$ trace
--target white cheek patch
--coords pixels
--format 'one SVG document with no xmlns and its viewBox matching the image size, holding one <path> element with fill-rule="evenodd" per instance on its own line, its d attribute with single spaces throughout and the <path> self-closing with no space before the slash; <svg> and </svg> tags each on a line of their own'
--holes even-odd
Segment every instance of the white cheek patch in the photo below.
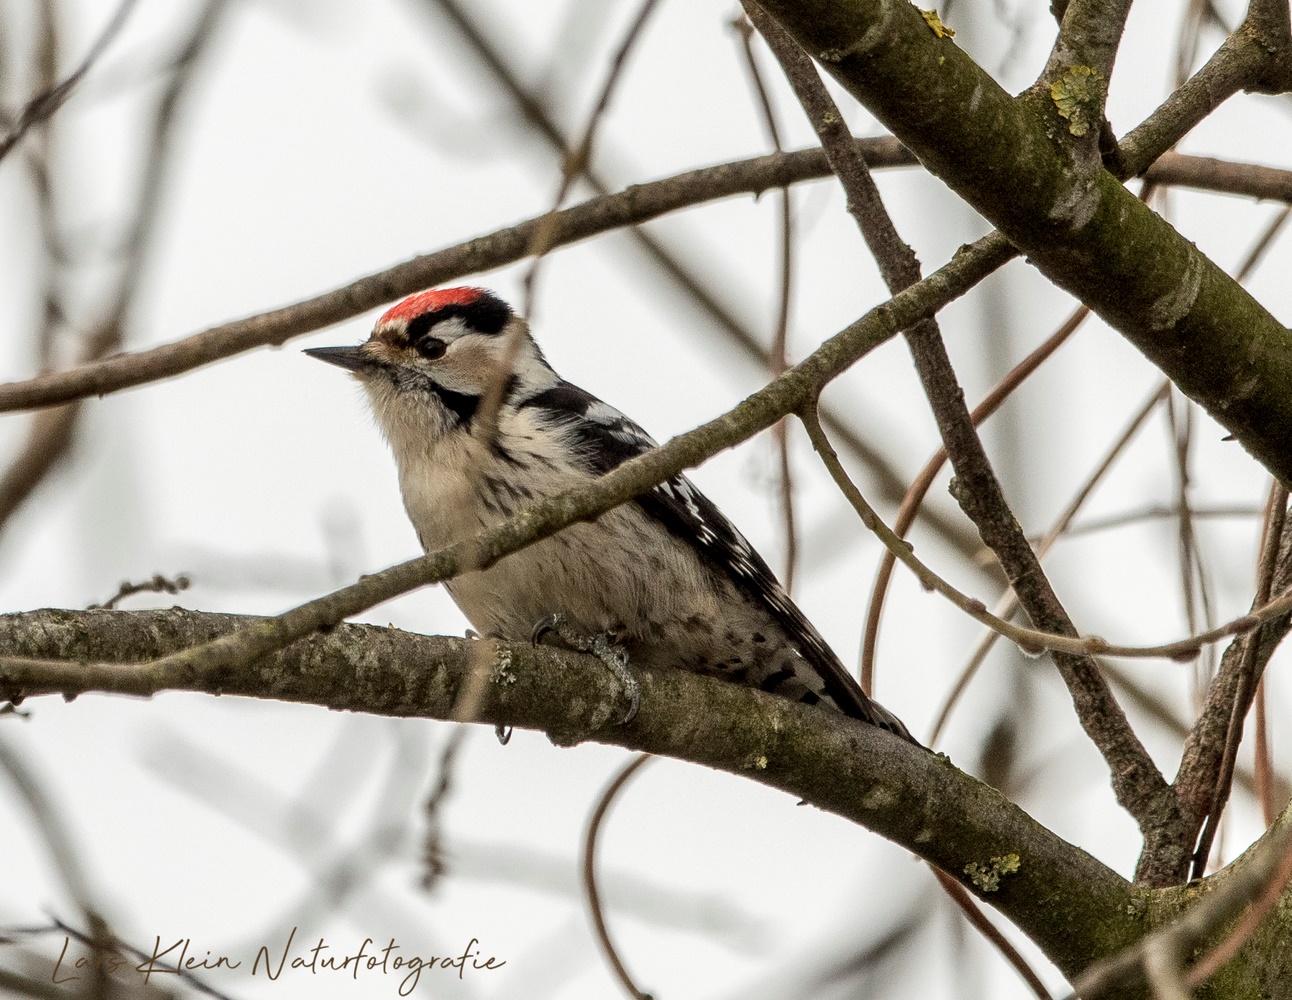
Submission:
<svg viewBox="0 0 1292 1000">
<path fill-rule="evenodd" d="M 451 344 L 445 356 L 431 366 L 435 381 L 451 391 L 472 395 L 481 395 L 497 377 L 498 362 L 496 352 L 490 349 L 492 345 L 481 344 L 479 336 L 457 340 Z"/>
</svg>

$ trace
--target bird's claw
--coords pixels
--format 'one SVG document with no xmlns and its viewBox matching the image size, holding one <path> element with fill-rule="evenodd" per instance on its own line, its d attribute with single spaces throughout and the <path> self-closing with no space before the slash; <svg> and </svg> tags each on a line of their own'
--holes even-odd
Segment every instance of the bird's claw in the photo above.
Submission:
<svg viewBox="0 0 1292 1000">
<path fill-rule="evenodd" d="M 625 649 L 611 641 L 606 633 L 585 634 L 572 627 L 564 614 L 554 613 L 545 616 L 536 623 L 531 632 L 531 642 L 536 646 L 550 633 L 554 633 L 568 649 L 594 655 L 615 675 L 629 704 L 628 708 L 620 724 L 625 725 L 631 722 L 638 713 L 640 705 L 640 686 L 628 667 L 629 658 Z"/>
</svg>

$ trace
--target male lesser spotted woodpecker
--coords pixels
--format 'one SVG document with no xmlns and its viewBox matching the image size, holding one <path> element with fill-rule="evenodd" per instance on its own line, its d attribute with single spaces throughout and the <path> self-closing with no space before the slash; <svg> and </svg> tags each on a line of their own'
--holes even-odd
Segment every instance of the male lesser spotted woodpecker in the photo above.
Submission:
<svg viewBox="0 0 1292 1000">
<path fill-rule="evenodd" d="M 735 681 L 811 704 L 823 704 L 911 739 L 899 719 L 868 698 L 739 531 L 689 480 L 679 474 L 590 523 L 577 523 L 485 569 L 449 580 L 448 591 L 477 632 L 512 641 L 530 638 L 536 625 L 557 614 L 577 632 L 608 637 L 639 666 L 666 665 Z M 491 292 L 475 288 L 453 288 L 413 294 L 383 314 L 369 340 L 360 346 L 312 349 L 307 354 L 353 371 L 364 387 L 396 460 L 404 504 L 424 549 L 431 551 L 472 535 L 549 495 L 590 481 L 656 445 L 649 435 L 616 409 L 563 379 L 549 366 L 523 320 Z M 519 341 L 490 436 L 474 433 L 478 410 L 498 376 L 512 332 Z"/>
</svg>

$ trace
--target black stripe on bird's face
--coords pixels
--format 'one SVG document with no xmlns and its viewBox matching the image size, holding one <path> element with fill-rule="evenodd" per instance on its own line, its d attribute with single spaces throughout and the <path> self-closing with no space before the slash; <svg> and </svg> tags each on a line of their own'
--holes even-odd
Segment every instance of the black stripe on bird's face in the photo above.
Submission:
<svg viewBox="0 0 1292 1000">
<path fill-rule="evenodd" d="M 400 390 L 419 390 L 435 397 L 453 417 L 456 425 L 469 430 L 481 404 L 483 394 L 458 392 L 441 384 L 425 372 L 403 368 L 395 368 L 392 373 Z M 505 383 L 501 402 L 506 403 L 519 387 L 519 379 L 514 375 L 510 375 Z"/>
<path fill-rule="evenodd" d="M 408 320 L 405 331 L 409 344 L 416 347 L 418 341 L 432 331 L 438 324 L 454 318 L 459 318 L 468 332 L 489 335 L 499 334 L 513 315 L 509 306 L 501 300 L 490 294 L 484 294 L 475 300 L 466 304 L 454 303 L 435 310 L 423 313 Z"/>
</svg>

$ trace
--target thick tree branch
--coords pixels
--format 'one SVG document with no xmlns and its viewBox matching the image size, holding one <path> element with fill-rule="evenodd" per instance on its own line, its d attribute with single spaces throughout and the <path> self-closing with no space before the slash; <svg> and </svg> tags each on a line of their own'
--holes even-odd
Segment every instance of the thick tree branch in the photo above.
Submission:
<svg viewBox="0 0 1292 1000">
<path fill-rule="evenodd" d="M 664 479 L 754 435 L 790 413 L 815 400 L 825 385 L 886 339 L 965 292 L 1014 255 L 1011 248 L 994 233 L 959 252 L 950 263 L 831 338 L 814 353 L 729 412 L 642 455 L 629 460 L 587 486 L 553 495 L 471 538 L 389 568 L 229 636 L 167 656 L 143 667 L 157 685 L 177 683 L 197 672 L 215 672 L 281 648 L 294 641 L 408 591 L 470 570 L 487 568 L 505 556 L 576 521 L 590 519 L 637 496 Z M 23 663 L 0 664 L 0 679 L 22 688 Z M 107 685 L 120 671 L 102 663 L 94 667 Z"/>
<path fill-rule="evenodd" d="M 1031 620 L 1043 631 L 1076 637 L 1079 633 L 1055 593 L 1008 503 L 975 429 L 935 319 L 927 316 L 904 333 L 956 476 L 952 492 L 996 556 Z M 1145 838 L 1143 876 L 1156 884 L 1170 884 L 1188 856 L 1175 795 L 1132 729 L 1092 657 L 1053 652 L 1053 658 L 1070 690 L 1079 721 L 1108 764 L 1116 797 L 1138 823 Z M 848 206 L 891 291 L 896 292 L 920 280 L 920 265 L 891 222 L 864 160 L 853 143 L 842 118 L 808 58 L 787 33 L 751 0 L 745 0 L 745 7 L 779 59 L 847 194 Z M 818 428 L 808 427 L 823 458 L 829 458 Z M 1085 5 L 1073 3 L 1068 17 Z"/>
<path fill-rule="evenodd" d="M 1279 891 L 1287 877 L 1287 864 L 1292 848 L 1292 809 L 1288 809 L 1262 839 L 1234 863 L 1199 886 L 1195 884 L 1165 891 L 1154 902 L 1154 907 L 1170 912 L 1175 919 L 1162 920 L 1163 926 L 1126 951 L 1095 964 L 1075 981 L 1076 991 L 1068 1000 L 1087 1000 L 1108 995 L 1123 996 L 1155 950 L 1162 949 L 1172 958 L 1178 974 L 1185 958 L 1195 955 L 1202 944 L 1219 940 L 1223 959 L 1230 960 L 1244 943 L 1263 956 L 1261 963 L 1238 963 L 1217 973 L 1217 964 L 1204 959 L 1197 970 L 1215 978 L 1204 997 L 1223 998 L 1285 996 L 1292 969 L 1292 955 L 1286 947 L 1288 916 L 1249 928 L 1247 941 L 1234 943 L 1221 934 L 1241 911 L 1266 897 L 1270 906 L 1281 897 L 1286 904 L 1289 894 Z M 1188 976 L 1191 986 L 1199 986 L 1202 976 Z M 1115 986 L 1123 992 L 1109 993 Z"/>
<path fill-rule="evenodd" d="M 1014 99 L 947 37 L 936 34 L 912 5 L 900 0 L 768 0 L 763 4 L 856 97 L 941 178 L 1006 235 L 1052 281 L 1076 295 L 1122 333 L 1186 393 L 1202 405 L 1285 484 L 1292 479 L 1292 335 L 1272 315 L 1177 231 L 1136 199 L 1111 173 L 1073 158 L 1054 132 L 1075 127 L 1046 87 Z M 1240 87 L 1253 84 L 1272 53 L 1258 41 L 1246 38 L 1233 44 L 1253 67 L 1228 82 Z M 1164 150 L 1139 145 L 1128 155 L 1145 166 Z"/>
<path fill-rule="evenodd" d="M 1143 930 L 1129 883 L 1040 825 L 998 793 L 955 768 L 949 761 L 847 718 L 739 686 L 681 671 L 636 671 L 642 686 L 642 709 L 632 725 L 620 726 L 614 679 L 597 660 L 544 647 L 414 635 L 376 626 L 343 625 L 267 657 L 159 683 L 146 667 L 123 666 L 110 678 L 84 669 L 77 661 L 126 661 L 159 657 L 247 629 L 248 618 L 176 610 L 143 612 L 45 611 L 0 617 L 0 651 L 7 657 L 41 658 L 49 666 L 28 668 L 27 683 L 73 696 L 102 687 L 143 697 L 170 689 L 269 698 L 392 716 L 448 719 L 483 647 L 491 657 L 490 678 L 480 705 L 480 722 L 542 730 L 561 746 L 592 740 L 683 759 L 751 778 L 866 826 L 941 868 L 1019 925 L 1071 976 L 1097 958 L 1128 946 Z M 992 870 L 993 863 L 1014 870 L 999 875 L 998 886 L 968 873 Z"/>
</svg>

